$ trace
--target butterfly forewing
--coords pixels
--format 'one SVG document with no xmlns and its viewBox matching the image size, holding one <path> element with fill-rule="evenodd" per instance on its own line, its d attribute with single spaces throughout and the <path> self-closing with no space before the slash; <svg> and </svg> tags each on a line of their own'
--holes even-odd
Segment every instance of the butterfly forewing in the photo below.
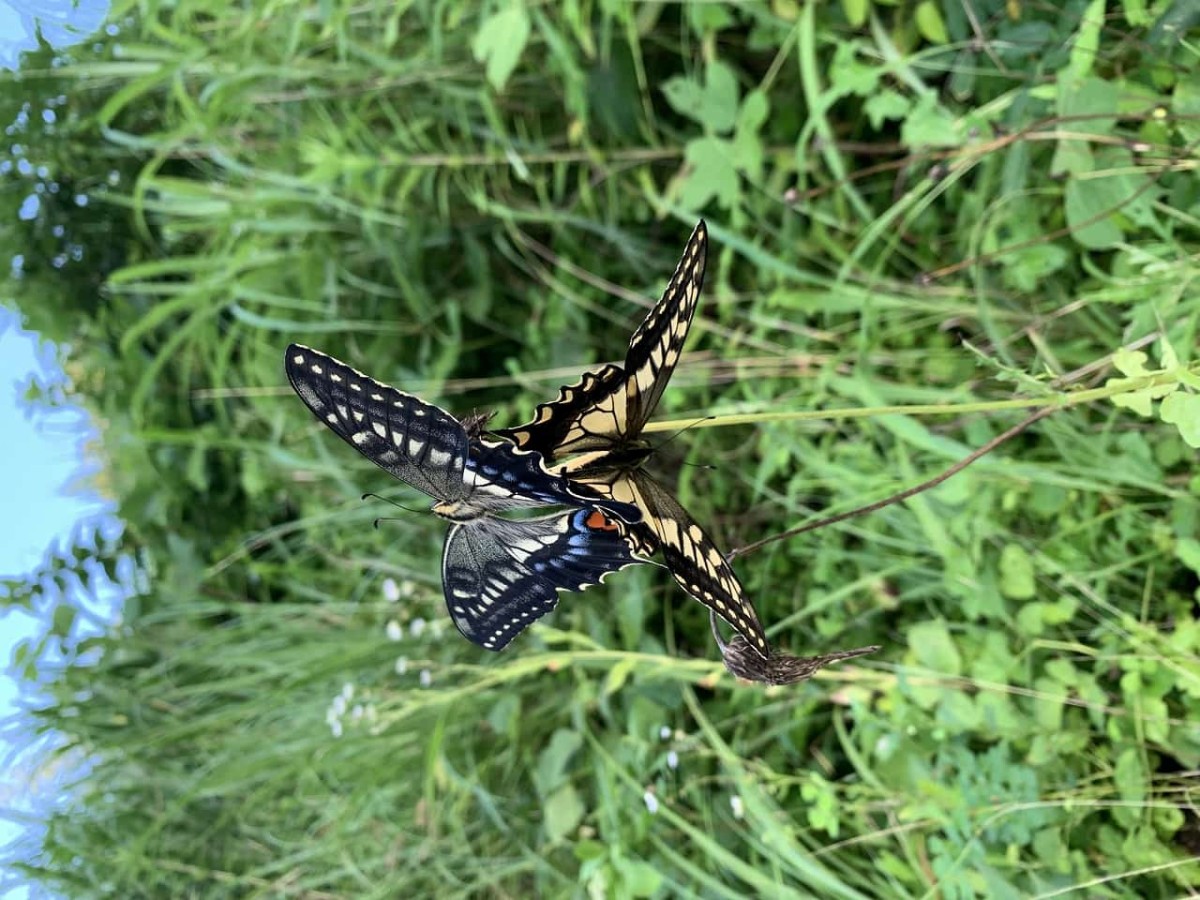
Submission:
<svg viewBox="0 0 1200 900">
<path fill-rule="evenodd" d="M 499 651 L 527 626 L 556 607 L 558 589 L 578 591 L 600 582 L 606 574 L 639 562 L 618 525 L 596 510 L 578 510 L 522 521 L 487 519 L 469 526 L 454 525 L 447 536 L 443 554 L 443 582 L 447 605 L 456 627 L 468 639 L 486 649 Z"/>
<path fill-rule="evenodd" d="M 625 385 L 627 422 L 622 429 L 622 434 L 634 436 L 640 433 L 660 399 L 679 359 L 697 308 L 706 269 L 707 241 L 706 224 L 701 220 L 695 228 L 666 290 L 632 336 L 625 361 L 627 380 Z"/>
<path fill-rule="evenodd" d="M 363 454 L 395 477 L 439 501 L 434 511 L 456 520 L 473 519 L 490 512 L 545 505 L 602 506 L 606 512 L 630 523 L 640 520 L 641 512 L 631 505 L 605 501 L 589 490 L 576 488 L 564 478 L 547 471 L 539 453 L 495 441 L 471 440 L 463 423 L 438 407 L 377 381 L 327 355 L 295 343 L 287 349 L 286 370 L 293 388 L 317 418 Z"/>
<path fill-rule="evenodd" d="M 295 343 L 286 351 L 286 371 L 292 387 L 316 417 L 371 461 L 418 490 L 442 502 L 460 499 L 469 491 L 463 475 L 470 447 L 466 431 L 453 416 L 436 406 L 377 381 L 327 355 Z"/>
<path fill-rule="evenodd" d="M 706 265 L 707 233 L 703 220 L 695 228 L 667 288 L 632 336 L 623 368 L 611 364 L 594 373 L 587 373 L 575 384 L 561 388 L 556 399 L 538 406 L 533 421 L 515 428 L 496 431 L 521 446 L 541 451 L 546 457 L 562 458 L 586 450 L 613 448 L 637 438 L 660 399 L 682 351 L 699 300 Z"/>
</svg>

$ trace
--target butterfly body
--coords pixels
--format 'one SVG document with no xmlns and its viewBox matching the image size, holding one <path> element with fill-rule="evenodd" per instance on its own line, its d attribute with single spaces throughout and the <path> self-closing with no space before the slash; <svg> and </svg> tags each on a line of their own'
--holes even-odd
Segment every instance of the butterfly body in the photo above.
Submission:
<svg viewBox="0 0 1200 900">
<path fill-rule="evenodd" d="M 713 540 L 672 495 L 641 467 L 654 449 L 640 434 L 657 404 L 680 357 L 700 297 L 706 264 L 707 230 L 702 220 L 693 232 L 665 292 L 632 335 L 623 366 L 611 364 L 583 375 L 576 384 L 561 387 L 555 400 L 538 405 L 532 420 L 524 425 L 495 431 L 521 448 L 539 451 L 554 470 L 569 477 L 574 484 L 594 489 L 612 501 L 637 507 L 643 514 L 642 521 L 626 528 L 640 556 L 660 551 L 676 582 L 691 596 L 726 620 L 763 659 L 770 656 L 765 634 L 752 603 Z"/>
<path fill-rule="evenodd" d="M 378 466 L 435 500 L 430 511 L 452 523 L 443 548 L 443 587 L 452 617 L 463 636 L 488 649 L 500 650 L 524 627 L 556 606 L 558 589 L 582 590 L 621 568 L 641 561 L 615 519 L 634 524 L 643 517 L 638 507 L 608 498 L 593 489 L 571 483 L 546 468 L 539 453 L 479 436 L 485 418 L 475 416 L 461 422 L 439 407 L 377 381 L 327 355 L 295 343 L 286 350 L 285 369 L 295 391 L 318 419 Z M 517 521 L 497 515 L 514 509 L 564 505 L 571 510 Z"/>
</svg>

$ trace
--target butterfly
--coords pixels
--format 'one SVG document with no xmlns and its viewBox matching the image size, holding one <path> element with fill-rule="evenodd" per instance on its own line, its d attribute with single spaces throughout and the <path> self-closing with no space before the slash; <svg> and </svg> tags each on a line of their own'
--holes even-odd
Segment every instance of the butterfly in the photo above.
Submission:
<svg viewBox="0 0 1200 900">
<path fill-rule="evenodd" d="M 375 380 L 323 353 L 295 343 L 286 350 L 285 367 L 291 386 L 316 417 L 380 468 L 434 499 L 431 511 L 452 523 L 445 540 L 442 557 L 443 590 L 452 620 L 464 637 L 485 649 L 499 651 L 527 626 L 556 607 L 558 589 L 577 591 L 597 583 L 611 572 L 643 561 L 618 522 L 637 523 L 643 516 L 637 506 L 603 496 L 547 470 L 540 454 L 480 436 L 486 416 L 458 420 L 440 408 Z M 572 509 L 534 518 L 509 520 L 496 513 L 539 506 L 566 506 Z"/>
<path fill-rule="evenodd" d="M 629 343 L 624 366 L 608 364 L 596 372 L 584 373 L 579 383 L 562 387 L 556 399 L 538 405 L 532 422 L 513 428 L 493 432 L 514 442 L 519 449 L 539 451 L 549 464 L 571 457 L 554 470 L 567 475 L 575 484 L 592 487 L 611 499 L 636 505 L 645 518 L 628 529 L 640 555 L 648 556 L 659 550 L 677 583 L 684 591 L 724 619 L 765 659 L 771 654 L 761 622 L 741 583 L 710 536 L 666 489 L 639 467 L 654 450 L 640 435 L 663 393 L 680 355 L 699 301 L 706 267 L 707 231 L 703 219 L 696 226 L 662 296 L 635 331 Z"/>
<path fill-rule="evenodd" d="M 862 656 L 878 651 L 880 647 L 875 645 L 813 657 L 798 657 L 774 651 L 765 659 L 752 650 L 747 640 L 741 634 L 735 634 L 727 643 L 721 636 L 715 614 L 710 612 L 710 628 L 721 653 L 726 669 L 738 678 L 773 685 L 788 685 L 808 679 L 820 669 L 830 664 Z"/>
</svg>

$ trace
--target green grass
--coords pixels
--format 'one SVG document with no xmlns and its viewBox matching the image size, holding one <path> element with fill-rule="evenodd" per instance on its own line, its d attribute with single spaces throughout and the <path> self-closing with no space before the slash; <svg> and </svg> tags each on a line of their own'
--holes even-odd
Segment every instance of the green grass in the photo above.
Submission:
<svg viewBox="0 0 1200 900">
<path fill-rule="evenodd" d="M 468 896 L 1177 897 L 1200 884 L 1194 774 L 1200 763 L 1198 379 L 1197 52 L 1182 6 L 1113 4 L 957 4 L 526 4 L 258 4 L 236 8 L 196 2 L 126 6 L 118 34 L 56 66 L 45 51 L 0 83 L 5 118 L 56 103 L 54 130 L 30 114 L 23 151 L 61 186 L 31 223 L 14 215 L 37 173 L 6 191 L 5 235 L 26 259 L 6 293 L 39 331 L 71 344 L 66 370 L 101 425 L 99 486 L 119 504 L 125 535 L 48 554 L 44 569 L 9 583 L 8 601 L 46 614 L 47 638 L 19 658 L 39 726 L 60 735 L 63 759 L 93 759 L 67 806 L 50 814 L 31 875 L 70 896 L 463 897 Z M 878 642 L 881 652 L 786 690 L 739 685 L 722 672 L 703 609 L 646 566 L 575 596 L 498 657 L 462 641 L 445 615 L 437 570 L 442 527 L 432 517 L 359 501 L 365 490 L 424 505 L 326 432 L 284 384 L 282 348 L 297 339 L 459 412 L 493 408 L 511 425 L 587 366 L 618 357 L 702 214 L 712 239 L 704 305 L 655 427 L 670 432 L 710 415 L 660 453 L 658 471 L 727 549 L 884 497 L 937 473 L 1038 407 L 1062 409 L 949 482 L 896 506 L 745 555 L 735 562 L 776 645 L 802 655 Z M 120 627 L 81 641 L 75 604 L 90 590 L 89 558 L 134 590 Z"/>
</svg>

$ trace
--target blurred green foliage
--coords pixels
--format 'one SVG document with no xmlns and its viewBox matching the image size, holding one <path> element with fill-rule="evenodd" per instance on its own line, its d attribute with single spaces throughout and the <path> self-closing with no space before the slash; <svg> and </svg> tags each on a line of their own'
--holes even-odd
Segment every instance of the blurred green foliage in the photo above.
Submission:
<svg viewBox="0 0 1200 900">
<path fill-rule="evenodd" d="M 17 255 L 5 292 L 33 328 L 66 345 L 66 370 L 100 428 L 101 488 L 115 500 L 126 530 L 116 541 L 87 534 L 8 587 L 6 602 L 42 612 L 48 633 L 18 653 L 41 727 L 60 736 L 64 765 L 91 760 L 24 872 L 68 896 L 467 896 L 1176 897 L 1200 884 L 1193 773 L 1200 764 L 1197 340 L 1200 76 L 1188 3 L 1153 2 L 804 3 L 450 2 L 217 4 L 188 0 L 122 5 L 115 33 L 65 55 L 42 50 L 0 83 L 0 117 L 11 123 L 0 229 Z M 800 654 L 880 642 L 881 654 L 787 690 L 740 686 L 720 674 L 703 610 L 648 567 L 576 596 L 496 658 L 459 639 L 443 613 L 437 570 L 440 527 L 429 517 L 359 502 L 366 489 L 414 500 L 325 432 L 283 385 L 281 350 L 298 339 L 458 411 L 492 407 L 510 425 L 589 364 L 618 357 L 701 214 L 713 235 L 705 304 L 660 416 L 719 419 L 670 443 L 657 465 L 727 548 L 887 495 L 938 471 L 1012 424 L 1011 397 L 1065 408 L 955 479 L 897 506 L 739 558 L 737 566 L 777 644 Z M 93 560 L 130 592 L 121 622 L 99 637 L 79 637 L 78 598 L 99 590 Z"/>
</svg>

